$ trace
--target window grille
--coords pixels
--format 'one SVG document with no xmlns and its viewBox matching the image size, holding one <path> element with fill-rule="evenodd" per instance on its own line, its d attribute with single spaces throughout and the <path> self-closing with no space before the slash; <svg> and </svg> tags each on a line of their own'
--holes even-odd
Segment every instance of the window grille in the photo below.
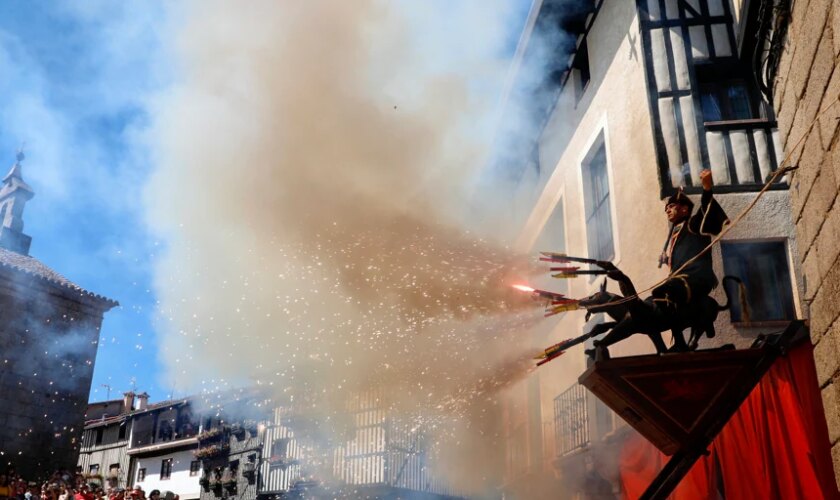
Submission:
<svg viewBox="0 0 840 500">
<path fill-rule="evenodd" d="M 576 383 L 554 399 L 554 414 L 556 449 L 559 457 L 588 446 L 590 440 L 589 435 L 587 400 L 586 388 Z"/>
</svg>

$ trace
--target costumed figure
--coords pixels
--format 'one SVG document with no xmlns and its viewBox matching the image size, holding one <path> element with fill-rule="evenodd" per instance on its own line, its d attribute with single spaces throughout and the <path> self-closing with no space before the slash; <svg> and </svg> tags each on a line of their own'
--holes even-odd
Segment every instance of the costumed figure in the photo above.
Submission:
<svg viewBox="0 0 840 500">
<path fill-rule="evenodd" d="M 714 273 L 711 251 L 698 256 L 722 230 L 729 221 L 725 212 L 712 195 L 712 176 L 710 170 L 703 170 L 700 175 L 703 187 L 700 209 L 692 215 L 694 203 L 687 197 L 681 189 L 667 199 L 665 211 L 672 228 L 660 262 L 668 265 L 671 272 L 679 271 L 661 285 L 652 290 L 653 303 L 665 313 L 673 313 L 676 309 L 709 295 L 719 282 Z M 689 261 L 688 265 L 681 269 Z"/>
<path fill-rule="evenodd" d="M 671 330 L 674 343 L 671 351 L 686 351 L 696 348 L 700 336 L 704 334 L 710 338 L 715 335 L 713 323 L 719 311 L 728 308 L 730 301 L 720 307 L 708 294 L 719 284 L 713 269 L 711 252 L 703 252 L 729 221 L 724 211 L 712 196 L 712 178 L 710 170 L 703 170 L 700 175 L 703 187 L 700 209 L 692 215 L 694 203 L 680 190 L 666 200 L 666 214 L 671 225 L 671 230 L 659 263 L 668 265 L 672 275 L 663 283 L 652 290 L 651 296 L 644 300 L 637 298 L 624 302 L 604 290 L 579 302 L 591 312 L 605 312 L 618 321 L 593 330 L 593 335 L 607 328 L 612 328 L 603 339 L 594 341 L 594 345 L 606 347 L 624 339 L 635 333 L 646 333 L 659 353 L 668 351 L 659 332 Z M 637 297 L 635 287 L 627 276 L 608 262 L 598 264 L 608 270 L 607 277 L 617 281 L 624 297 Z M 692 328 L 691 337 L 688 344 L 682 334 L 685 328 Z M 736 277 L 724 278 L 740 283 Z"/>
</svg>

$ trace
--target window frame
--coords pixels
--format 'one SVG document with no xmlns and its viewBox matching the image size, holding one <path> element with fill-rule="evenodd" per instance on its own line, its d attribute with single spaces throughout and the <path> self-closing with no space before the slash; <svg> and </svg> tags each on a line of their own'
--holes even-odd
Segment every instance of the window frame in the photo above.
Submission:
<svg viewBox="0 0 840 500">
<path fill-rule="evenodd" d="M 575 102 L 576 107 L 584 97 L 591 81 L 591 70 L 588 46 L 587 37 L 584 37 L 580 45 L 575 52 L 574 59 L 572 63 L 571 68 L 574 73 L 573 82 Z"/>
<path fill-rule="evenodd" d="M 167 480 L 171 479 L 172 472 L 173 458 L 169 457 L 171 458 L 161 459 L 160 481 Z M 166 472 L 166 474 L 163 473 Z"/>
<path fill-rule="evenodd" d="M 769 120 L 772 116 L 772 110 L 762 98 L 751 76 L 745 72 L 740 61 L 735 57 L 724 57 L 695 63 L 694 67 L 695 71 L 697 104 L 700 107 L 696 110 L 700 115 L 705 123 L 734 122 L 748 120 Z M 742 85 L 745 90 L 750 113 L 748 118 L 735 118 L 727 89 L 734 87 L 734 82 Z M 714 93 L 719 103 L 721 115 L 719 120 L 708 119 L 703 111 L 702 99 L 708 89 L 714 89 Z"/>
<path fill-rule="evenodd" d="M 765 238 L 761 239 L 722 240 L 720 250 L 724 275 L 732 275 L 740 278 L 744 283 L 751 315 L 749 322 L 744 321 L 740 308 L 737 289 L 729 291 L 734 301 L 730 309 L 730 322 L 737 326 L 756 326 L 787 323 L 797 318 L 795 281 L 792 270 L 789 244 L 787 238 Z M 758 290 L 763 292 L 769 289 L 773 290 L 777 293 L 772 297 L 778 301 L 782 317 L 765 317 L 755 316 L 756 309 L 754 305 L 755 297 L 750 294 Z M 777 265 L 774 269 L 760 268 L 760 256 L 765 253 L 754 247 L 747 251 L 741 250 L 734 254 L 731 248 L 745 245 L 759 245 L 776 246 L 773 250 L 780 253 L 771 261 Z M 750 276 L 766 277 L 771 272 L 777 279 L 763 279 L 757 284 L 750 282 Z M 737 273 L 744 271 L 744 264 L 748 265 L 746 277 Z M 737 262 L 737 269 L 732 269 L 733 261 Z M 731 314 L 736 307 L 737 314 Z M 775 288 L 767 287 L 775 283 Z"/>
<path fill-rule="evenodd" d="M 587 256 L 601 260 L 609 260 L 615 263 L 620 261 L 616 214 L 615 205 L 612 201 L 614 190 L 610 161 L 609 142 L 605 117 L 600 125 L 596 130 L 579 160 L 579 175 L 582 198 L 582 221 L 586 238 Z M 589 220 L 598 214 L 600 209 L 605 209 L 610 222 L 603 227 L 609 228 L 609 235 L 612 242 L 612 256 L 594 255 L 592 249 L 594 236 L 597 237 L 597 227 L 591 233 Z M 589 172 L 595 159 L 603 148 L 604 182 L 607 194 L 592 208 L 591 215 L 587 205 L 591 195 L 591 178 Z M 592 276 L 589 282 L 594 281 L 596 276 Z M 603 207 L 603 203 L 607 203 L 607 207 Z"/>
<path fill-rule="evenodd" d="M 532 251 L 547 251 L 563 253 L 568 252 L 568 222 L 565 191 L 565 187 L 560 189 L 560 194 L 556 203 L 552 208 L 545 222 L 540 229 L 532 246 Z M 552 280 L 549 278 L 537 278 L 535 281 L 537 285 L 544 285 L 549 286 L 558 293 L 569 294 L 570 286 L 569 280 Z"/>
<path fill-rule="evenodd" d="M 201 466 L 201 461 L 199 460 L 194 460 L 190 462 L 189 477 L 194 477 L 200 475 L 202 467 Z"/>
</svg>

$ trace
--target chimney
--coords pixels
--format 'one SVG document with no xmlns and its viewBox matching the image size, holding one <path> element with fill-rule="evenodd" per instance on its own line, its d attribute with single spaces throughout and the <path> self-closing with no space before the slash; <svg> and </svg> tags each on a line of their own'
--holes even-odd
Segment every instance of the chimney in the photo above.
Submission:
<svg viewBox="0 0 840 500">
<path fill-rule="evenodd" d="M 147 408 L 148 404 L 149 395 L 145 392 L 142 393 L 138 395 L 137 394 L 138 402 L 137 410 L 144 410 Z"/>
<path fill-rule="evenodd" d="M 135 392 L 129 391 L 124 393 L 123 404 L 123 413 L 127 413 L 132 411 L 135 397 Z"/>
</svg>

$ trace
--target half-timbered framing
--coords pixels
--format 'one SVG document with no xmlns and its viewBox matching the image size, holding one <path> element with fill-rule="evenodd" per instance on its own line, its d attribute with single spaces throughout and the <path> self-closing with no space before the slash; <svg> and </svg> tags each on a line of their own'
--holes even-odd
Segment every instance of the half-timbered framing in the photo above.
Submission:
<svg viewBox="0 0 840 500">
<path fill-rule="evenodd" d="M 739 60 L 736 48 L 735 25 L 730 3 L 726 0 L 637 0 L 637 4 L 644 55 L 644 65 L 661 187 L 661 196 L 668 196 L 676 187 L 683 187 L 692 192 L 698 190 L 700 170 L 712 168 L 718 193 L 758 190 L 771 173 L 777 169 L 781 151 L 777 129 L 772 112 L 759 97 L 748 68 Z M 703 86 L 742 81 L 751 116 L 727 117 L 713 121 L 704 119 Z"/>
</svg>

